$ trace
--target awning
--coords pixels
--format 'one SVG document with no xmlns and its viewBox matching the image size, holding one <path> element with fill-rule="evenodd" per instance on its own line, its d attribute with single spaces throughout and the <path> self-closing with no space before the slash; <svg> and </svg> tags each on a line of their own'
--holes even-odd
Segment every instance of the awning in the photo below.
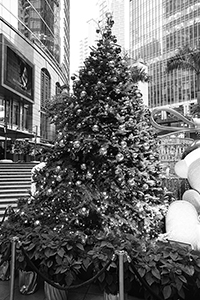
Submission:
<svg viewBox="0 0 200 300">
<path fill-rule="evenodd" d="M 13 129 L 7 128 L 7 138 L 13 139 L 24 138 L 33 138 L 34 136 L 34 134 L 26 131 L 15 130 Z M 0 126 L 0 136 L 4 137 L 6 136 L 5 129 L 3 126 Z"/>
</svg>

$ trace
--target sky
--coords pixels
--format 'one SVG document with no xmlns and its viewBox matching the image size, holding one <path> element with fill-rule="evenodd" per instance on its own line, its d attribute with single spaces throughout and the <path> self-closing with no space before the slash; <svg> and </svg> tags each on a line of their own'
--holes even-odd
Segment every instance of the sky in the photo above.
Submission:
<svg viewBox="0 0 200 300">
<path fill-rule="evenodd" d="M 79 44 L 80 40 L 87 36 L 87 21 L 92 18 L 96 20 L 97 11 L 96 6 L 96 0 L 72 0 L 70 3 L 70 73 L 71 75 L 77 71 L 79 64 Z"/>
</svg>

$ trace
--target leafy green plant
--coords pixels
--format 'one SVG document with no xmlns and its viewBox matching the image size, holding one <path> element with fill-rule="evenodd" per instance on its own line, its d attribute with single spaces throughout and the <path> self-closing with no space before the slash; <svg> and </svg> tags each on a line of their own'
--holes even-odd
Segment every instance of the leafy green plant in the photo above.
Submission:
<svg viewBox="0 0 200 300">
<path fill-rule="evenodd" d="M 76 238 L 71 239 L 70 233 L 65 232 L 61 232 L 60 235 L 47 227 L 43 228 L 42 229 L 38 223 L 35 224 L 35 228 L 25 227 L 27 228 L 23 230 L 15 218 L 15 222 L 5 222 L 0 229 L 0 255 L 8 252 L 12 241 L 12 237 L 17 237 L 19 241 L 16 246 L 16 269 L 26 270 L 32 270 L 32 267 L 23 252 L 22 247 L 30 260 L 39 271 L 48 279 L 61 285 L 68 286 L 75 280 L 84 260 L 84 256 L 83 253 L 84 249 L 81 237 L 77 234 Z"/>
<path fill-rule="evenodd" d="M 119 291 L 119 254 L 123 254 L 123 258 L 124 264 L 123 263 L 124 273 L 124 285 L 125 293 L 129 292 L 135 279 L 135 275 L 130 267 L 129 253 L 133 247 L 134 248 L 139 247 L 139 242 L 133 236 L 124 234 L 124 242 L 120 243 L 119 238 L 116 234 L 116 237 L 111 236 L 106 239 L 103 237 L 98 240 L 95 245 L 93 249 L 89 251 L 89 255 L 91 255 L 95 274 L 99 272 L 103 268 L 104 268 L 110 259 L 112 261 L 102 274 L 97 278 L 97 282 L 102 290 L 109 294 L 116 295 Z"/>
<path fill-rule="evenodd" d="M 25 139 L 21 140 L 15 140 L 15 141 L 12 148 L 12 152 L 15 154 L 20 154 L 27 155 L 29 154 L 31 150 L 31 146 L 28 139 Z"/>
<path fill-rule="evenodd" d="M 200 295 L 200 260 L 199 253 L 194 252 L 188 245 L 172 242 L 163 242 L 160 241 L 154 244 L 149 243 L 144 251 L 132 251 L 131 255 L 134 266 L 137 266 L 137 270 L 141 277 L 148 285 L 153 292 L 164 299 L 189 299 L 197 299 Z M 149 291 L 145 293 L 145 299 L 154 299 L 151 293 Z"/>
</svg>

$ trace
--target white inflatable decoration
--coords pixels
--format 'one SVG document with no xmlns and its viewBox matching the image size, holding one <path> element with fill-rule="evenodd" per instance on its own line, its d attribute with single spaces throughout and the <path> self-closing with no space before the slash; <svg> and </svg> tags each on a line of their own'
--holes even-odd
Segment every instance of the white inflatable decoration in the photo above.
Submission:
<svg viewBox="0 0 200 300">
<path fill-rule="evenodd" d="M 184 193 L 181 200 L 177 200 L 171 203 L 168 210 L 166 217 L 166 231 L 168 239 L 170 240 L 188 244 L 190 244 L 193 249 L 200 251 L 200 216 L 199 218 L 200 210 L 200 140 L 191 145 L 189 150 L 187 152 L 188 154 L 180 161 L 176 163 L 175 167 L 175 171 L 178 176 L 182 178 L 187 178 L 191 188 Z"/>
<path fill-rule="evenodd" d="M 46 163 L 44 162 L 42 162 L 38 164 L 33 167 L 31 171 L 31 195 L 34 196 L 36 192 L 36 183 L 33 178 L 34 177 L 34 173 L 35 173 L 40 170 L 43 169 L 46 165 Z"/>
<path fill-rule="evenodd" d="M 173 202 L 172 203 L 168 210 L 166 218 L 166 226 L 167 236 L 169 240 L 174 241 L 190 244 L 192 248 L 196 250 L 200 250 L 200 223 L 198 218 L 198 214 L 195 208 L 192 204 L 187 201 L 183 200 L 178 200 Z"/>
</svg>

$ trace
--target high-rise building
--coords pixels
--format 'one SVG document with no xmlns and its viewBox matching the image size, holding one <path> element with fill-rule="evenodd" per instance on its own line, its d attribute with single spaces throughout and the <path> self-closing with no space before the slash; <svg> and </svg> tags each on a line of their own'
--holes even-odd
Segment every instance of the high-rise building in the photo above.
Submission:
<svg viewBox="0 0 200 300">
<path fill-rule="evenodd" d="M 152 109 L 154 107 L 165 106 L 178 107 L 180 112 L 188 114 L 189 106 L 196 102 L 196 86 L 195 75 L 192 71 L 184 70 L 180 70 L 174 71 L 170 74 L 166 73 L 166 63 L 169 58 L 175 54 L 177 49 L 187 44 L 194 46 L 199 43 L 200 35 L 200 0 L 150 0 L 130 0 L 129 4 L 130 14 L 130 54 L 133 59 L 141 59 L 148 65 L 148 72 L 151 77 L 148 90 L 149 105 Z"/>
<path fill-rule="evenodd" d="M 115 35 L 117 39 L 117 43 L 121 46 L 124 53 L 127 51 L 128 45 L 128 38 L 129 38 L 127 29 L 128 21 L 127 14 L 128 16 L 128 7 L 125 0 L 96 0 L 97 14 L 96 19 L 92 18 L 87 21 L 88 26 L 88 30 L 84 38 L 80 40 L 79 47 L 79 66 L 82 66 L 85 59 L 88 57 L 91 50 L 90 47 L 92 46 L 96 46 L 96 43 L 100 36 L 96 34 L 96 29 L 100 28 L 104 28 L 106 20 L 106 14 L 109 13 L 113 15 L 114 24 L 112 30 L 113 35 Z"/>
<path fill-rule="evenodd" d="M 16 138 L 34 138 L 37 143 L 41 142 L 46 143 L 53 140 L 55 133 L 55 128 L 49 121 L 46 111 L 46 107 L 49 100 L 55 95 L 61 92 L 63 88 L 69 83 L 69 0 L 0 0 L 0 66 L 2 71 L 0 75 L 0 110 L 3 111 L 0 121 L 0 143 L 4 145 L 4 137 L 12 143 Z"/>
<path fill-rule="evenodd" d="M 61 7 L 60 14 L 60 64 L 63 71 L 66 75 L 67 77 L 67 81 L 69 81 L 70 67 L 70 12 L 70 0 L 62 0 L 60 3 Z"/>
<path fill-rule="evenodd" d="M 96 42 L 99 37 L 96 32 L 98 25 L 97 21 L 93 19 L 91 19 L 87 21 L 87 34 L 79 43 L 79 65 L 80 67 L 84 65 L 83 64 L 86 58 L 89 56 L 91 49 L 90 47 L 95 46 L 96 46 Z"/>
<path fill-rule="evenodd" d="M 128 8 L 126 5 L 126 0 L 98 0 L 97 2 L 99 14 L 99 20 L 103 27 L 104 26 L 106 18 L 106 13 L 111 13 L 113 17 L 114 23 L 112 31 L 115 36 L 117 37 L 117 41 L 118 43 L 122 48 L 124 51 L 126 48 L 126 40 L 128 36 L 126 29 L 127 28 L 126 23 L 128 24 L 128 19 L 126 15 L 126 8 Z"/>
</svg>

